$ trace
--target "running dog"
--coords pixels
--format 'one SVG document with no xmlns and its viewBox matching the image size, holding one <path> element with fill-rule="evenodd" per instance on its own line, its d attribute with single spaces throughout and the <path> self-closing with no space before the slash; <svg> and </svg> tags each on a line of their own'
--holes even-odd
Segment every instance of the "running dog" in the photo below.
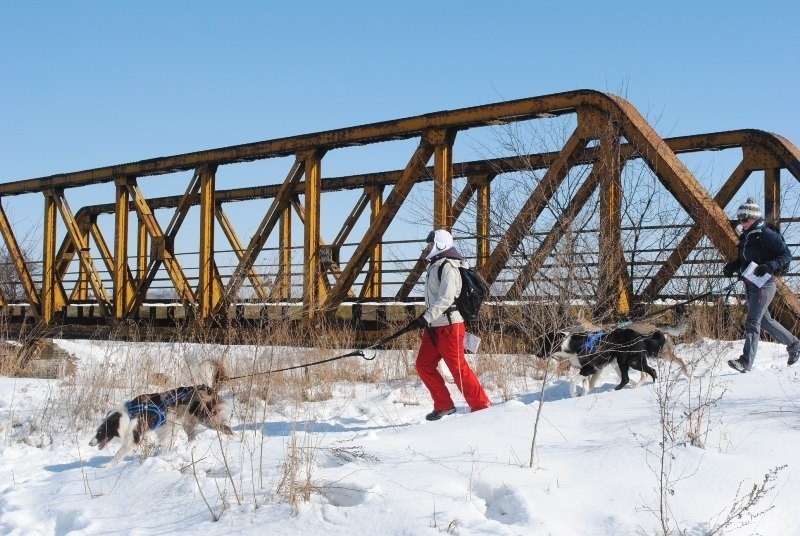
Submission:
<svg viewBox="0 0 800 536">
<path fill-rule="evenodd" d="M 215 361 L 212 381 L 210 386 L 204 384 L 177 388 L 163 392 L 140 395 L 111 410 L 98 428 L 94 438 L 89 442 L 89 446 L 97 446 L 100 451 L 114 438 L 119 438 L 123 444 L 112 460 L 102 466 L 107 467 L 116 465 L 130 452 L 138 447 L 147 431 L 155 431 L 159 443 L 165 438 L 170 428 L 166 423 L 181 424 L 191 442 L 196 436 L 196 428 L 198 424 L 228 435 L 233 434 L 230 424 L 230 410 L 227 404 L 219 395 L 217 388 L 228 376 L 222 364 Z"/>
<path fill-rule="evenodd" d="M 657 377 L 656 371 L 648 364 L 647 357 L 660 358 L 678 365 L 687 378 L 689 374 L 685 362 L 674 354 L 674 344 L 668 335 L 657 329 L 648 334 L 629 328 L 616 328 L 606 332 L 586 333 L 567 333 L 559 351 L 552 356 L 567 359 L 578 373 L 573 376 L 570 387 L 570 393 L 574 398 L 577 394 L 577 384 L 581 382 L 583 395 L 588 394 L 594 387 L 602 371 L 607 365 L 612 364 L 616 367 L 621 382 L 614 389 L 619 391 L 630 382 L 629 373 L 630 368 L 643 372 L 640 379 L 632 385 L 637 388 L 649 375 L 654 381 Z"/>
</svg>

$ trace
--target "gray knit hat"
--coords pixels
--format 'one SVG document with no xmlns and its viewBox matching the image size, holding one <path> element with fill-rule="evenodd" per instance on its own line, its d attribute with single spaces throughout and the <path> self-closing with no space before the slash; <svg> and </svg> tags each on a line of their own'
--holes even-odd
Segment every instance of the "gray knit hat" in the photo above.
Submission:
<svg viewBox="0 0 800 536">
<path fill-rule="evenodd" d="M 760 207 L 756 201 L 753 198 L 749 197 L 743 205 L 738 207 L 736 215 L 738 220 L 746 219 L 750 218 L 758 220 L 762 217 L 762 212 Z"/>
</svg>

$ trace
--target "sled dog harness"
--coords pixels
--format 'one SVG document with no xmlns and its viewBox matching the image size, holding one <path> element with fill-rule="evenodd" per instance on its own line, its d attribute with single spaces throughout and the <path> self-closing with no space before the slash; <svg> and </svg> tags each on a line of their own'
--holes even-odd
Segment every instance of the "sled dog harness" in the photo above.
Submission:
<svg viewBox="0 0 800 536">
<path fill-rule="evenodd" d="M 196 389 L 187 389 L 180 388 L 176 390 L 174 395 L 167 398 L 159 404 L 157 404 L 150 400 L 142 402 L 129 401 L 124 404 L 130 418 L 132 419 L 141 415 L 145 415 L 150 414 L 156 417 L 156 422 L 152 428 L 154 430 L 159 427 L 166 421 L 167 415 L 167 408 L 175 405 L 179 402 L 192 396 Z M 197 389 L 204 388 L 206 386 L 199 386 Z"/>
<path fill-rule="evenodd" d="M 580 346 L 580 351 L 584 351 L 588 353 L 593 353 L 598 341 L 607 333 L 605 332 L 587 333 L 587 338 L 585 342 Z"/>
</svg>

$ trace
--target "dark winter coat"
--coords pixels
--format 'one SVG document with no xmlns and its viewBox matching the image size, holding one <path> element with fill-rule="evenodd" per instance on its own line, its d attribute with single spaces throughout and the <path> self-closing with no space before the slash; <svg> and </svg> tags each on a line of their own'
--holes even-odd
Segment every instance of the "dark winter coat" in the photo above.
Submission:
<svg viewBox="0 0 800 536">
<path fill-rule="evenodd" d="M 791 253 L 781 234 L 765 224 L 764 220 L 760 220 L 748 230 L 742 233 L 739 238 L 738 255 L 737 259 L 726 264 L 725 268 L 726 272 L 742 272 L 752 261 L 757 265 L 765 264 L 768 268 L 769 273 L 780 274 L 787 270 L 792 259 Z"/>
</svg>

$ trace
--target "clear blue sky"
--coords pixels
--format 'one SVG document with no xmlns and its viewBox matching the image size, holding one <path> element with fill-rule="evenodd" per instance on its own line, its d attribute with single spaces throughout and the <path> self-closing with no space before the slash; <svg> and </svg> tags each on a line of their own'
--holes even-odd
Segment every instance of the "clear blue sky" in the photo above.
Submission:
<svg viewBox="0 0 800 536">
<path fill-rule="evenodd" d="M 3 127 L 0 142 L 0 180 L 7 181 L 371 122 L 436 111 L 583 88 L 622 93 L 649 119 L 659 115 L 658 128 L 663 136 L 752 127 L 778 132 L 800 145 L 797 105 L 800 88 L 800 7 L 794 1 L 554 2 L 517 1 L 289 2 L 192 2 L 3 2 L 0 6 L 0 102 Z"/>
<path fill-rule="evenodd" d="M 9 181 L 354 125 L 444 110 L 584 88 L 623 94 L 665 136 L 754 127 L 779 133 L 800 146 L 797 106 L 800 86 L 800 9 L 797 1 L 613 1 L 609 2 L 527 1 L 432 1 L 372 2 L 336 1 L 214 2 L 193 0 L 168 2 L 8 1 L 0 4 L 0 118 L 0 181 Z M 185 183 L 171 193 L 182 193 Z"/>
</svg>

